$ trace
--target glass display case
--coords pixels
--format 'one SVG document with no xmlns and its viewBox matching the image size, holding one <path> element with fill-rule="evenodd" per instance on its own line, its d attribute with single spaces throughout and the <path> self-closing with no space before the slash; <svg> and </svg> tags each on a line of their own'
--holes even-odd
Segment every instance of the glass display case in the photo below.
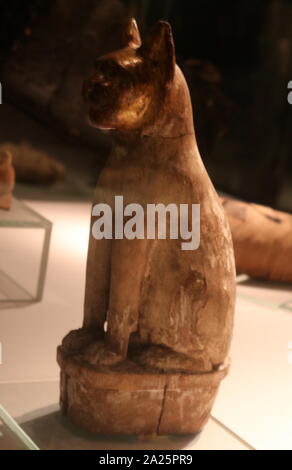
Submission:
<svg viewBox="0 0 292 470">
<path fill-rule="evenodd" d="M 35 443 L 32 440 L 17 423 L 4 408 L 4 407 L 0 405 L 0 438 L 2 442 L 1 448 L 8 450 L 39 450 Z"/>
<path fill-rule="evenodd" d="M 42 300 L 48 258 L 52 223 L 20 201 L 14 199 L 11 210 L 8 211 L 0 210 L 0 305 L 4 304 L 32 302 L 36 302 Z"/>
</svg>

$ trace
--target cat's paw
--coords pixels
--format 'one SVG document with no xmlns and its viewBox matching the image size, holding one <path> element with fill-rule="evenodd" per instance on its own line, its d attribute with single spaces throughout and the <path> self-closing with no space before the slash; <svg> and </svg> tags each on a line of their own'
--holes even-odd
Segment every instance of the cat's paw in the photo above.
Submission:
<svg viewBox="0 0 292 470">
<path fill-rule="evenodd" d="M 77 354 L 81 352 L 85 348 L 96 340 L 96 337 L 92 331 L 86 328 L 79 328 L 81 329 L 73 330 L 68 333 L 64 338 L 62 342 L 62 348 L 66 354 Z"/>
<path fill-rule="evenodd" d="M 153 345 L 146 348 L 136 355 L 134 360 L 136 362 L 144 367 L 148 367 L 158 369 L 165 372 L 198 373 L 212 371 L 212 365 L 210 361 L 203 352 L 198 352 L 195 357 L 191 358 L 181 353 L 176 352 L 164 346 Z"/>
<path fill-rule="evenodd" d="M 84 350 L 82 354 L 82 359 L 89 363 L 90 365 L 97 366 L 99 365 L 104 366 L 110 366 L 115 365 L 119 363 L 124 359 L 119 355 L 112 351 L 107 347 L 103 341 L 96 341 L 88 345 Z"/>
</svg>

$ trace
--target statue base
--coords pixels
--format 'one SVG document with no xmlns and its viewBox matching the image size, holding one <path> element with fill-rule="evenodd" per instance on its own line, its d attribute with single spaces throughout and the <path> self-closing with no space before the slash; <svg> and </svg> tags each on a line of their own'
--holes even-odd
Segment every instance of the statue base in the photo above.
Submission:
<svg viewBox="0 0 292 470">
<path fill-rule="evenodd" d="M 92 433 L 108 435 L 123 435 L 132 434 L 141 436 L 146 435 L 195 434 L 202 430 L 210 415 L 212 406 L 221 380 L 225 377 L 228 371 L 228 366 L 210 373 L 193 374 L 165 373 L 151 373 L 133 365 L 132 370 L 126 365 L 112 371 L 107 368 L 96 368 L 76 360 L 73 356 L 67 356 L 59 346 L 57 356 L 61 371 L 61 395 L 60 400 L 62 412 L 76 425 Z"/>
</svg>

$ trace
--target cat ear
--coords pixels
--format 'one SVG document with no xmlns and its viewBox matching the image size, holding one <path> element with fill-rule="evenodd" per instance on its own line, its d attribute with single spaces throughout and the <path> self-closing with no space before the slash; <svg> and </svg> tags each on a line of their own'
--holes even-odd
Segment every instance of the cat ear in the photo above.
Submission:
<svg viewBox="0 0 292 470">
<path fill-rule="evenodd" d="M 141 39 L 138 27 L 135 19 L 134 18 L 130 18 L 127 23 L 123 36 L 123 46 L 126 47 L 130 47 L 134 49 L 140 48 L 141 44 Z"/>
<path fill-rule="evenodd" d="M 159 21 L 153 28 L 152 30 L 143 42 L 143 43 L 140 49 L 140 52 L 142 56 L 151 60 L 161 67 L 162 72 L 166 74 L 167 81 L 171 81 L 173 78 L 175 70 L 175 51 L 173 38 L 170 24 L 164 21 Z"/>
</svg>

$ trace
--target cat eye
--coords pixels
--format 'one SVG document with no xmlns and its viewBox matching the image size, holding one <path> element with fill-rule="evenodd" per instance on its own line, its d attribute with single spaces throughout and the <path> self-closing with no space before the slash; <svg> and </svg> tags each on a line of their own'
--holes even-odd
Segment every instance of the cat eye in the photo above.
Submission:
<svg viewBox="0 0 292 470">
<path fill-rule="evenodd" d="M 96 77 L 96 83 L 97 83 L 102 86 L 105 87 L 106 87 L 110 86 L 110 82 L 106 79 L 104 75 L 101 74 Z"/>
</svg>

